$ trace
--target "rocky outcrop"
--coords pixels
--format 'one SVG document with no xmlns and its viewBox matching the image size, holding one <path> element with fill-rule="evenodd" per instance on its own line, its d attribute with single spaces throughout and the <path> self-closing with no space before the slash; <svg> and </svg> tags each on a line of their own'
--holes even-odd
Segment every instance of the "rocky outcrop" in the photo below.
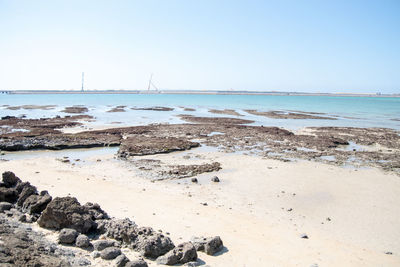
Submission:
<svg viewBox="0 0 400 267">
<path fill-rule="evenodd" d="M 168 153 L 176 151 L 188 150 L 194 147 L 198 147 L 199 143 L 186 140 L 185 139 L 169 137 L 162 138 L 160 137 L 148 137 L 139 135 L 141 136 L 133 136 L 126 139 L 122 141 L 120 148 L 118 152 L 118 157 L 126 159 L 133 156 L 150 155 L 164 153 Z"/>
<path fill-rule="evenodd" d="M 141 253 L 142 256 L 149 258 L 155 258 L 166 253 L 170 250 L 174 248 L 174 245 L 170 238 L 162 234 L 155 231 L 149 227 L 138 227 L 135 223 L 130 220 L 126 218 L 127 219 L 113 219 L 99 222 L 99 229 L 108 237 L 118 240 L 131 247 L 135 250 Z"/>
<path fill-rule="evenodd" d="M 91 216 L 93 220 L 109 219 L 109 217 L 107 213 L 103 210 L 101 208 L 99 204 L 95 203 L 87 202 L 89 203 L 84 204 L 84 208 L 86 208 Z"/>
<path fill-rule="evenodd" d="M 81 233 L 87 233 L 91 230 L 96 229 L 96 224 L 93 220 L 87 208 L 83 206 L 78 202 L 76 198 L 70 197 L 57 197 L 51 201 L 41 215 L 38 220 L 39 226 L 50 229 L 59 230 L 63 228 L 71 228 L 76 230 Z"/>
<path fill-rule="evenodd" d="M 0 202 L 5 202 L 14 203 L 18 198 L 18 193 L 16 189 L 12 188 L 0 187 Z"/>
<path fill-rule="evenodd" d="M 2 176 L 4 186 L 8 188 L 16 186 L 17 184 L 21 182 L 21 181 L 13 172 L 7 171 L 3 173 Z"/>
<path fill-rule="evenodd" d="M 155 106 L 157 107 L 143 107 L 139 108 L 135 107 L 130 109 L 135 110 L 140 110 L 157 111 L 173 111 L 174 109 L 175 108 L 163 107 Z"/>
<path fill-rule="evenodd" d="M 221 164 L 218 162 L 214 162 L 210 163 L 199 164 L 187 165 L 175 165 L 169 166 L 170 170 L 166 171 L 161 171 L 161 175 L 174 176 L 180 178 L 193 176 L 207 172 L 211 172 L 218 171 L 221 169 Z"/>
<path fill-rule="evenodd" d="M 180 244 L 170 251 L 164 255 L 157 258 L 157 263 L 160 264 L 168 265 L 183 264 L 192 261 L 196 261 L 197 259 L 197 253 L 196 249 L 192 243 L 191 242 L 188 242 Z"/>
<path fill-rule="evenodd" d="M 45 241 L 44 237 L 33 231 L 28 227 L 9 220 L 10 219 L 0 216 L 0 236 L 2 241 L 0 247 L 0 266 L 8 267 L 15 266 L 53 266 L 66 267 L 71 266 L 70 262 L 64 254 L 62 250 L 58 249 Z"/>
<path fill-rule="evenodd" d="M 88 108 L 87 107 L 79 106 L 73 106 L 71 107 L 66 107 L 60 112 L 68 113 L 79 114 L 88 112 Z"/>
<path fill-rule="evenodd" d="M 240 125 L 241 124 L 249 124 L 255 122 L 252 120 L 240 119 L 236 118 L 222 117 L 198 117 L 190 115 L 179 115 L 178 117 L 185 121 L 197 123 L 216 124 Z"/>
<path fill-rule="evenodd" d="M 110 219 L 106 212 L 96 203 L 87 203 L 83 206 L 74 197 L 57 197 L 52 199 L 46 190 L 38 194 L 36 188 L 28 182 L 23 182 L 10 171 L 3 175 L 4 179 L 0 186 L 1 197 L 10 201 L 0 203 L 0 222 L 3 223 L 2 218 L 6 218 L 29 223 L 38 220 L 38 225 L 47 229 L 59 230 L 58 239 L 59 244 L 74 246 L 88 250 L 94 248 L 93 257 L 100 257 L 104 260 L 110 260 L 115 259 L 116 266 L 147 266 L 146 262 L 142 259 L 131 261 L 122 254 L 120 246 L 129 247 L 140 253 L 144 257 L 157 260 L 158 264 L 183 264 L 197 259 L 197 247 L 189 241 L 175 247 L 171 239 L 160 232 L 148 227 L 139 227 L 132 221 L 128 219 Z M 31 263 L 35 266 L 59 266 L 69 266 L 68 264 L 83 266 L 92 264 L 87 258 L 75 258 L 74 254 L 69 251 L 70 260 L 65 262 L 56 260 L 51 257 L 47 257 L 43 249 L 38 253 L 34 252 L 36 244 L 30 245 L 20 244 L 18 239 L 18 248 L 32 247 L 32 249 L 22 251 L 24 261 Z M 201 239 L 200 249 L 211 255 L 220 250 L 223 242 L 218 237 Z M 19 255 L 15 256 L 11 250 L 4 250 L 2 245 L 0 249 L 0 263 L 7 266 L 20 263 Z M 102 239 L 91 242 L 89 237 L 83 234 L 91 232 L 89 236 Z M 28 243 L 29 239 L 22 235 L 21 240 Z M 52 253 L 58 249 L 52 246 L 48 249 Z M 0 238 L 4 240 L 1 230 L 2 223 L 0 226 Z M 12 192 L 12 198 L 3 192 Z M 45 255 L 43 259 L 35 255 Z M 36 253 L 33 257 L 30 253 Z"/>
<path fill-rule="evenodd" d="M 123 219 L 119 219 L 103 220 L 98 222 L 98 232 L 103 233 L 107 236 L 114 239 L 126 244 L 130 244 L 136 240 L 137 234 L 137 226 L 134 222 L 127 218 Z"/>
<path fill-rule="evenodd" d="M 18 188 L 22 189 L 21 188 L 23 189 L 20 191 L 19 196 L 17 201 L 17 205 L 21 207 L 22 207 L 25 201 L 28 197 L 32 195 L 36 195 L 37 194 L 37 190 L 35 186 L 33 186 L 28 182 L 20 185 L 22 186 Z"/>
<path fill-rule="evenodd" d="M 48 203 L 50 203 L 52 199 L 52 198 L 48 193 L 47 191 L 43 191 L 38 195 L 30 195 L 24 202 L 22 208 L 23 211 L 28 213 L 31 214 L 36 214 L 40 213 L 47 207 Z"/>
<path fill-rule="evenodd" d="M 152 229 L 147 226 L 145 230 L 144 227 L 138 229 L 138 235 L 135 241 L 132 246 L 135 250 L 140 252 L 142 256 L 153 259 L 155 259 L 160 256 L 163 255 L 175 247 L 173 243 L 169 237 L 167 237 L 160 233 L 156 232 Z"/>
<path fill-rule="evenodd" d="M 223 249 L 223 243 L 220 237 L 218 236 L 214 236 L 216 237 L 206 237 L 208 238 L 202 237 L 192 237 L 191 241 L 198 252 L 199 251 L 203 251 L 207 254 L 209 255 L 213 255 Z"/>
<path fill-rule="evenodd" d="M 266 111 L 248 110 L 244 110 L 248 113 L 254 115 L 263 116 L 275 119 L 308 119 L 329 120 L 337 120 L 337 118 L 321 116 L 315 115 L 319 114 L 323 115 L 320 113 L 306 112 L 293 112 L 273 111 Z"/>
</svg>

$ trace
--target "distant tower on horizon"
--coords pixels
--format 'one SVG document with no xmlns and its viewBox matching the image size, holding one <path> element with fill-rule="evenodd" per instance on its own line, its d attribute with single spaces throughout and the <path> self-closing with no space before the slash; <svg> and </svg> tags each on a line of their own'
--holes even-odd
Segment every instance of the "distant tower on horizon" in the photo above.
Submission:
<svg viewBox="0 0 400 267">
<path fill-rule="evenodd" d="M 81 90 L 83 93 L 84 89 L 84 72 L 82 72 L 82 85 Z"/>
<path fill-rule="evenodd" d="M 148 86 L 148 90 L 149 92 L 152 82 L 153 72 L 150 77 Z"/>
</svg>

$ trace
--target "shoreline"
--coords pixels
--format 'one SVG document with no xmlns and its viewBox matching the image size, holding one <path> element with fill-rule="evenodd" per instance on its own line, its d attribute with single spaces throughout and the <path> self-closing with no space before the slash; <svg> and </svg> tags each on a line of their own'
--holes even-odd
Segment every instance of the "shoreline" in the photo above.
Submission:
<svg viewBox="0 0 400 267">
<path fill-rule="evenodd" d="M 202 91 L 198 90 L 162 90 L 158 91 L 136 90 L 87 90 L 83 91 L 73 90 L 0 90 L 0 94 L 69 94 L 171 94 L 214 95 L 260 95 L 283 96 L 320 96 L 343 97 L 381 97 L 385 98 L 389 97 L 393 97 L 395 98 L 400 97 L 400 94 L 390 94 L 368 93 L 317 93 L 295 92 L 254 91 L 217 91 L 209 90 Z"/>
</svg>

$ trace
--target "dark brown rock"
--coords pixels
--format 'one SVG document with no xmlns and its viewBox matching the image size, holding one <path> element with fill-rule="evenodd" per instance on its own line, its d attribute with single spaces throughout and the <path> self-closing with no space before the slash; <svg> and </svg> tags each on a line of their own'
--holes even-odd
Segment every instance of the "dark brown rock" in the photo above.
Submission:
<svg viewBox="0 0 400 267">
<path fill-rule="evenodd" d="M 180 244 L 170 251 L 164 255 L 157 258 L 157 263 L 160 264 L 168 265 L 183 264 L 188 262 L 197 260 L 197 253 L 196 249 L 191 242 L 188 242 Z"/>
<path fill-rule="evenodd" d="M 214 236 L 216 237 L 206 237 L 208 238 L 202 237 L 192 237 L 191 241 L 198 252 L 199 251 L 203 251 L 209 255 L 213 255 L 223 249 L 223 243 L 220 237 L 218 236 Z"/>
<path fill-rule="evenodd" d="M 79 234 L 78 233 L 75 229 L 65 228 L 59 232 L 58 241 L 61 244 L 74 244 L 76 239 Z"/>
<path fill-rule="evenodd" d="M 28 182 L 26 183 L 25 183 L 20 194 L 19 195 L 17 202 L 17 205 L 21 207 L 22 207 L 25 201 L 28 197 L 32 195 L 36 195 L 37 194 L 37 190 L 35 186 L 33 186 Z"/>
<path fill-rule="evenodd" d="M 6 187 L 13 187 L 22 181 L 17 177 L 16 177 L 14 173 L 9 171 L 7 171 L 2 174 L 3 183 L 5 186 Z"/>
<path fill-rule="evenodd" d="M 63 228 L 71 228 L 76 230 L 81 233 L 86 233 L 95 228 L 96 225 L 87 209 L 79 204 L 76 198 L 68 197 L 56 197 L 48 204 L 46 208 L 42 213 L 38 221 L 39 226 L 46 228 L 52 229 L 59 230 Z"/>
<path fill-rule="evenodd" d="M 187 150 L 199 146 L 199 143 L 177 138 L 169 137 L 152 137 L 138 136 L 134 136 L 126 139 L 122 141 L 120 148 L 118 152 L 118 156 L 122 158 L 128 158 L 132 156 L 147 155 L 166 153 L 177 151 Z"/>
<path fill-rule="evenodd" d="M 29 213 L 29 214 L 40 213 L 45 209 L 47 205 L 51 202 L 52 198 L 48 193 L 46 190 L 39 195 L 30 195 L 24 202 L 22 208 L 22 210 Z"/>
<path fill-rule="evenodd" d="M 108 247 L 101 251 L 100 256 L 102 259 L 109 260 L 115 259 L 117 256 L 121 255 L 121 250 L 119 248 L 113 247 Z"/>
<path fill-rule="evenodd" d="M 0 202 L 7 202 L 14 203 L 18 198 L 18 193 L 16 189 L 12 188 L 10 188 L 0 187 Z"/>
</svg>

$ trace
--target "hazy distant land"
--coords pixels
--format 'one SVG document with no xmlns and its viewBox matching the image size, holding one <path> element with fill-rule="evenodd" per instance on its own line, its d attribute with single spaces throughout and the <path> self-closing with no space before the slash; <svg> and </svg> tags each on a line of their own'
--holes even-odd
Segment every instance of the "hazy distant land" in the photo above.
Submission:
<svg viewBox="0 0 400 267">
<path fill-rule="evenodd" d="M 225 95 L 276 95 L 283 96 L 287 95 L 296 96 L 343 96 L 366 97 L 400 97 L 400 94 L 394 94 L 372 93 L 346 93 L 342 92 L 328 93 L 320 93 L 298 92 L 294 92 L 286 91 L 288 92 L 274 91 L 252 91 L 208 90 L 83 90 L 85 91 L 79 90 L 0 90 L 0 94 L 195 94 L 218 95 L 218 94 Z"/>
</svg>

